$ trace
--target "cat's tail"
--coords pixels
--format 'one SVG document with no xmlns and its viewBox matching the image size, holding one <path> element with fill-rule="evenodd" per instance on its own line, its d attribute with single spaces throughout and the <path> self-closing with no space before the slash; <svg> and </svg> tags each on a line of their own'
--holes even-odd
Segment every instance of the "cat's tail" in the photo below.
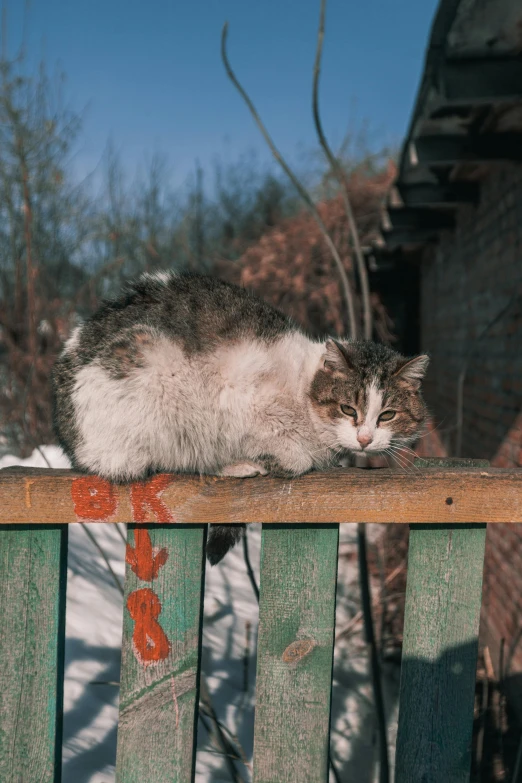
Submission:
<svg viewBox="0 0 522 783">
<path fill-rule="evenodd" d="M 221 561 L 227 552 L 238 543 L 242 536 L 245 527 L 243 524 L 231 525 L 211 525 L 209 527 L 206 549 L 207 558 L 210 564 L 214 565 Z"/>
</svg>

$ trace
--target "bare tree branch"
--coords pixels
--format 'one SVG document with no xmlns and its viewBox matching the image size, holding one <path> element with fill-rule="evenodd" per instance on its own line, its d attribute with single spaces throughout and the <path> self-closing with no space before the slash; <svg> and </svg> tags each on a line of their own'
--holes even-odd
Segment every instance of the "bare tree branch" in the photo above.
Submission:
<svg viewBox="0 0 522 783">
<path fill-rule="evenodd" d="M 228 76 L 245 102 L 255 122 L 271 151 L 273 156 L 289 178 L 317 222 L 334 260 L 340 277 L 347 308 L 350 336 L 356 337 L 357 329 L 355 315 L 353 292 L 343 263 L 336 247 L 317 208 L 309 194 L 283 158 L 273 141 L 262 121 L 253 103 L 247 93 L 238 80 L 229 63 L 227 49 L 228 21 L 222 28 L 221 49 L 222 60 Z"/>
<path fill-rule="evenodd" d="M 312 104 L 315 127 L 320 144 L 336 178 L 341 186 L 342 195 L 357 264 L 358 274 L 361 288 L 364 328 L 363 332 L 365 340 L 371 340 L 372 334 L 372 313 L 367 269 L 362 250 L 358 231 L 350 201 L 346 175 L 338 159 L 333 153 L 328 143 L 324 133 L 320 116 L 318 96 L 325 23 L 326 0 L 321 0 L 319 26 L 318 30 L 316 54 L 313 75 L 313 100 Z M 357 337 L 355 331 L 352 336 Z"/>
<path fill-rule="evenodd" d="M 352 239 L 360 282 L 363 307 L 364 338 L 369 341 L 372 336 L 372 316 L 368 276 L 357 227 L 351 206 L 345 172 L 329 146 L 323 130 L 319 112 L 318 95 L 325 22 L 326 0 L 321 0 L 316 52 L 313 77 L 313 97 L 312 106 L 315 125 L 320 144 L 341 186 L 345 210 Z M 389 768 L 386 725 L 381 682 L 381 670 L 377 652 L 372 614 L 366 547 L 366 533 L 365 526 L 360 524 L 358 528 L 358 554 L 362 603 L 362 615 L 364 619 L 365 634 L 369 652 L 375 707 L 379 734 L 380 768 L 380 783 L 389 783 Z"/>
</svg>

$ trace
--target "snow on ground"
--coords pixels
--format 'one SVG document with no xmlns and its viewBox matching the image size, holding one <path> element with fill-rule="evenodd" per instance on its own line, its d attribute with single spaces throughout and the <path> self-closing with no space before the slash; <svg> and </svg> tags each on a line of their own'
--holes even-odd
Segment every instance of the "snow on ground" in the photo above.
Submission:
<svg viewBox="0 0 522 783">
<path fill-rule="evenodd" d="M 70 462 L 59 446 L 50 445 L 52 446 L 43 446 L 34 450 L 30 457 L 23 459 L 9 454 L 0 458 L 0 469 L 16 466 L 43 468 L 53 467 L 54 468 L 70 468 Z"/>
<path fill-rule="evenodd" d="M 69 525 L 64 705 L 63 783 L 114 783 L 115 767 L 122 612 L 122 596 L 101 555 L 81 525 Z M 242 548 L 238 545 L 217 567 L 207 569 L 205 593 L 202 670 L 218 720 L 226 726 L 245 761 L 235 763 L 241 779 L 249 782 L 253 740 L 258 605 L 246 571 Z M 378 775 L 376 732 L 366 648 L 360 623 L 348 638 L 338 640 L 335 651 L 332 714 L 332 756 L 341 780 L 356 780 L 360 783 L 374 783 Z M 356 561 L 356 525 L 341 525 L 341 534 L 337 607 L 337 630 L 342 629 L 360 609 Z M 231 780 L 226 761 L 203 724 L 199 720 L 196 783 L 219 783 Z M 124 583 L 124 526 L 90 524 L 89 529 L 108 559 L 119 582 Z M 0 458 L 0 469 L 14 465 L 68 468 L 68 461 L 57 446 L 43 446 L 24 461 L 8 455 Z M 391 667 L 384 675 L 385 697 L 389 722 L 389 745 L 394 748 L 397 716 L 398 671 Z M 259 525 L 251 525 L 248 530 L 249 553 L 258 583 L 261 533 Z"/>
</svg>

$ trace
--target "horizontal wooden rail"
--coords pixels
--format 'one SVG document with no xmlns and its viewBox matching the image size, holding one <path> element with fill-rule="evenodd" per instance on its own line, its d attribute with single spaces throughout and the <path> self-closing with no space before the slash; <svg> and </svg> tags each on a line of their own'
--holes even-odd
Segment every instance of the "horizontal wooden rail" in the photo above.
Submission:
<svg viewBox="0 0 522 783">
<path fill-rule="evenodd" d="M 413 467 L 408 470 L 372 469 L 341 469 L 314 473 L 290 480 L 264 477 L 249 479 L 226 479 L 209 476 L 159 475 L 146 482 L 123 486 L 112 485 L 102 479 L 65 470 L 11 468 L 0 470 L 0 524 L 66 524 L 80 521 L 103 522 L 150 522 L 191 524 L 214 523 L 301 523 L 328 524 L 341 522 L 450 524 L 469 523 L 522 523 L 522 469 L 466 468 L 434 468 L 426 470 Z"/>
</svg>

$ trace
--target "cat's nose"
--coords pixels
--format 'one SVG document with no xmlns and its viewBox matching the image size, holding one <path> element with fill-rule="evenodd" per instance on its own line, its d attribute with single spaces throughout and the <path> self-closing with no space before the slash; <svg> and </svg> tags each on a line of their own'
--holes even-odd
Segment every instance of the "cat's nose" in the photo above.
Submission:
<svg viewBox="0 0 522 783">
<path fill-rule="evenodd" d="M 363 449 L 364 448 L 366 447 L 372 442 L 373 438 L 371 434 L 362 432 L 358 432 L 357 436 L 357 440 Z"/>
</svg>

